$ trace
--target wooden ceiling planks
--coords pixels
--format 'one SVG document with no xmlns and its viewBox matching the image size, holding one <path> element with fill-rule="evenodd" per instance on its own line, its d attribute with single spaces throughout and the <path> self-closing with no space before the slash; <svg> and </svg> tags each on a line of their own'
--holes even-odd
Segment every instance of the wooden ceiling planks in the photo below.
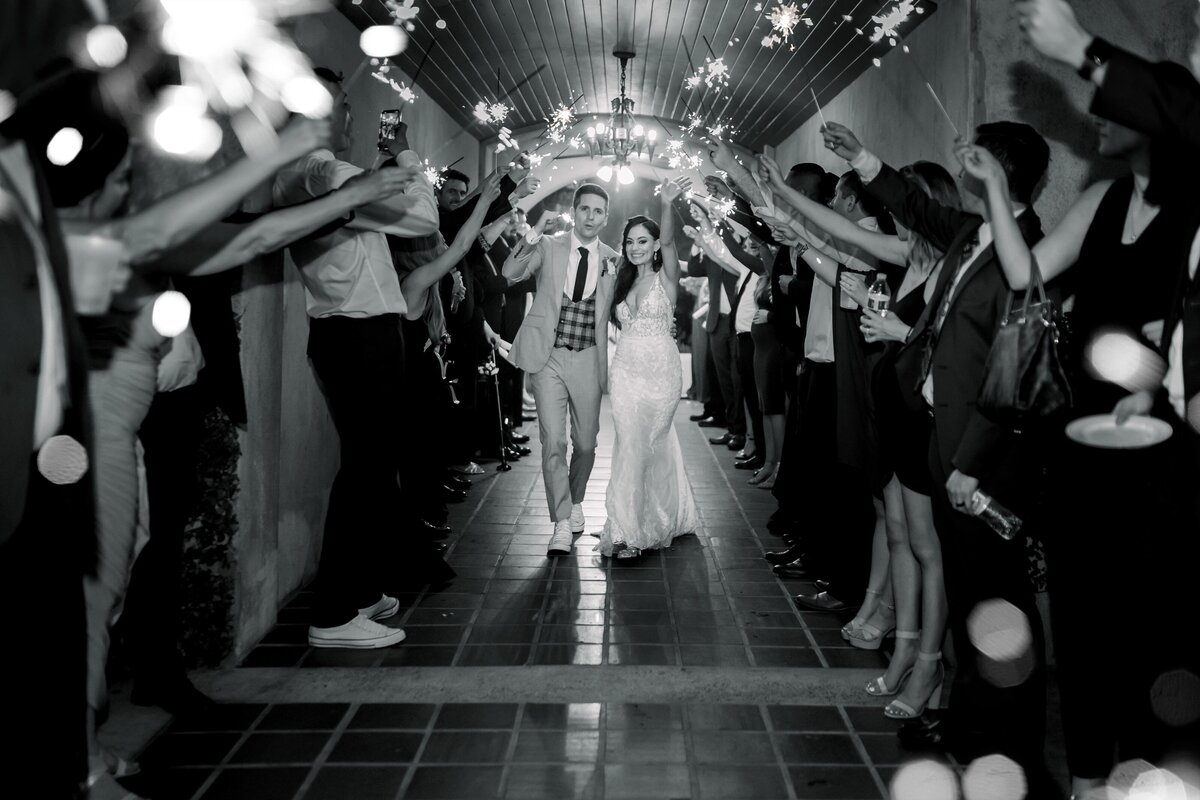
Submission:
<svg viewBox="0 0 1200 800">
<path fill-rule="evenodd" d="M 779 142 L 816 112 L 812 91 L 825 103 L 892 49 L 886 40 L 876 45 L 854 32 L 857 27 L 867 35 L 874 26 L 870 18 L 893 8 L 896 0 L 810 0 L 807 11 L 815 26 L 797 25 L 789 42 L 764 49 L 760 41 L 772 31 L 766 15 L 776 0 L 740 0 L 416 0 L 420 8 L 409 48 L 394 60 L 411 76 L 436 33 L 437 43 L 418 80 L 418 93 L 431 97 L 482 139 L 495 135 L 495 128 L 474 121 L 473 107 L 479 100 L 495 101 L 498 70 L 501 95 L 545 63 L 545 69 L 504 100 L 513 110 L 505 125 L 515 131 L 538 125 L 560 103 L 567 103 L 582 93 L 575 112 L 605 118 L 618 91 L 620 63 L 611 53 L 618 47 L 636 53 L 627 73 L 627 91 L 639 114 L 677 121 L 687 120 L 688 110 L 700 111 L 707 125 L 725 119 L 738 129 L 737 141 L 753 149 Z M 391 22 L 383 0 L 338 0 L 341 11 L 359 28 Z M 713 55 L 723 58 L 729 70 L 730 87 L 686 89 L 683 81 Z M 913 16 L 901 32 L 903 36 L 937 10 L 934 0 L 920 0 L 926 14 Z M 433 24 L 440 16 L 448 26 L 436 32 Z"/>
</svg>

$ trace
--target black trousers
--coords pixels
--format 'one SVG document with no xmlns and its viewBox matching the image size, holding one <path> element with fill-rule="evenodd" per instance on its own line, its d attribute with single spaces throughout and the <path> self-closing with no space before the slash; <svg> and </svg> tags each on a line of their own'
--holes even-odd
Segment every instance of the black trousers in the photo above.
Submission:
<svg viewBox="0 0 1200 800">
<path fill-rule="evenodd" d="M 133 566 L 120 626 L 130 666 L 136 683 L 168 684 L 187 677 L 179 646 L 181 630 L 181 588 L 185 529 L 199 496 L 197 469 L 204 432 L 204 418 L 210 407 L 201 388 L 195 385 L 156 394 L 138 435 L 144 448 L 149 512 L 150 537 Z"/>
<path fill-rule="evenodd" d="M 738 371 L 736 348 L 736 336 L 733 330 L 733 318 L 727 314 L 720 314 L 715 330 L 709 332 L 709 346 L 715 369 L 717 382 L 724 405 L 725 424 L 731 434 L 744 436 L 746 432 L 746 425 L 740 377 Z"/>
<path fill-rule="evenodd" d="M 940 459 L 936 423 L 930 441 L 929 459 L 934 489 L 932 496 L 934 520 L 941 547 L 948 607 L 948 626 L 953 636 L 955 673 L 949 711 L 965 732 L 964 745 L 974 757 L 990 753 L 1003 753 L 1022 765 L 1032 785 L 1045 774 L 1044 755 L 1046 706 L 1044 632 L 1036 602 L 1023 535 L 1006 542 L 978 518 L 954 510 L 944 487 L 950 472 Z M 968 631 L 968 620 L 979 604 L 993 600 L 1007 601 L 1027 619 L 1031 638 L 1021 658 L 998 664 L 977 650 Z M 1031 791 L 1030 798 L 1045 796 Z"/>
<path fill-rule="evenodd" d="M 754 361 L 755 346 L 751 334 L 745 332 L 737 334 L 736 343 L 737 367 L 741 382 L 741 390 L 750 418 L 750 425 L 755 441 L 755 449 L 760 455 L 765 453 L 765 440 L 763 416 L 759 401 L 759 393 L 755 382 Z"/>
<path fill-rule="evenodd" d="M 34 788 L 29 795 L 54 800 L 74 799 L 88 772 L 85 681 L 86 645 L 83 586 L 88 553 L 94 549 L 94 524 L 89 483 L 56 486 L 43 479 L 31 458 L 24 514 L 16 530 L 0 547 L 0 600 L 8 610 L 27 609 L 35 603 L 36 611 L 0 660 L 0 685 L 6 687 L 3 717 L 9 735 L 0 751 L 0 765 L 9 776 L 21 774 Z"/>
<path fill-rule="evenodd" d="M 404 347 L 399 315 L 390 314 L 367 318 L 329 317 L 311 320 L 308 353 L 327 400 L 339 436 L 341 462 L 329 496 L 317 587 L 313 624 L 318 627 L 334 627 L 350 621 L 360 609 L 379 600 L 384 584 L 384 561 L 379 552 L 401 527 L 398 473 L 402 442 L 401 413 L 403 397 Z"/>
</svg>

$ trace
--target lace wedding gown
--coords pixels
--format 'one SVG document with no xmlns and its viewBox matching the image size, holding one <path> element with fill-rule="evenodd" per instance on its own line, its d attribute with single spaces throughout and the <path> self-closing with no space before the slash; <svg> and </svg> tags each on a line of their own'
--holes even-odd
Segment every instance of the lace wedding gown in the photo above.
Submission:
<svg viewBox="0 0 1200 800">
<path fill-rule="evenodd" d="M 604 556 L 632 557 L 647 549 L 667 547 L 675 537 L 697 530 L 698 516 L 693 494 L 685 472 L 680 445 L 672 423 L 682 388 L 682 369 L 678 349 L 671 334 L 673 309 L 660 272 L 634 314 L 623 300 L 616 308 L 622 331 L 610 369 L 611 404 L 615 428 L 615 447 L 606 498 L 607 521 L 601 534 L 599 549 Z"/>
</svg>

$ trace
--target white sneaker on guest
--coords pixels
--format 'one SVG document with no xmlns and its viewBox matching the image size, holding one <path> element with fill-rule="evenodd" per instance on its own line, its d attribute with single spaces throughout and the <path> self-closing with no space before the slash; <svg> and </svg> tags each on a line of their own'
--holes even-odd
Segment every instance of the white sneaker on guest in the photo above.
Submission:
<svg viewBox="0 0 1200 800">
<path fill-rule="evenodd" d="M 371 649 L 388 647 L 402 642 L 405 638 L 405 632 L 399 628 L 392 628 L 373 621 L 360 614 L 343 625 L 327 628 L 309 627 L 308 640 L 310 646 L 320 648 L 336 648 Z"/>
<path fill-rule="evenodd" d="M 570 519 L 570 525 L 572 533 L 581 534 L 585 531 L 586 522 L 583 510 L 581 504 L 573 504 Z"/>
<path fill-rule="evenodd" d="M 399 610 L 399 602 L 396 598 L 381 594 L 380 600 L 368 607 L 359 609 L 358 613 L 362 616 L 374 621 L 378 621 L 390 618 L 396 615 Z"/>
<path fill-rule="evenodd" d="M 549 543 L 547 551 L 547 555 L 552 556 L 565 555 L 569 555 L 572 549 L 573 543 L 573 537 L 571 528 L 571 524 L 569 520 L 560 520 L 555 523 L 554 532 Z"/>
</svg>

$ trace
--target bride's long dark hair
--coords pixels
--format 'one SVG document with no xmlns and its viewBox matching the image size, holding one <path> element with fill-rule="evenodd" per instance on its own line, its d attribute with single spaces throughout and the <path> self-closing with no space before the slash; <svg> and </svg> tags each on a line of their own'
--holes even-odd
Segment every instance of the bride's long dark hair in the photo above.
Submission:
<svg viewBox="0 0 1200 800">
<path fill-rule="evenodd" d="M 621 324 L 617 314 L 617 307 L 627 296 L 637 277 L 637 267 L 629 261 L 626 248 L 626 242 L 632 229 L 637 226 L 644 226 L 656 242 L 660 239 L 661 232 L 658 223 L 643 215 L 635 215 L 628 220 L 623 232 L 621 242 L 621 254 L 616 277 L 611 313 L 611 320 L 620 328 Z M 662 252 L 660 248 L 653 252 L 651 263 L 653 271 L 658 272 L 663 266 Z"/>
</svg>

